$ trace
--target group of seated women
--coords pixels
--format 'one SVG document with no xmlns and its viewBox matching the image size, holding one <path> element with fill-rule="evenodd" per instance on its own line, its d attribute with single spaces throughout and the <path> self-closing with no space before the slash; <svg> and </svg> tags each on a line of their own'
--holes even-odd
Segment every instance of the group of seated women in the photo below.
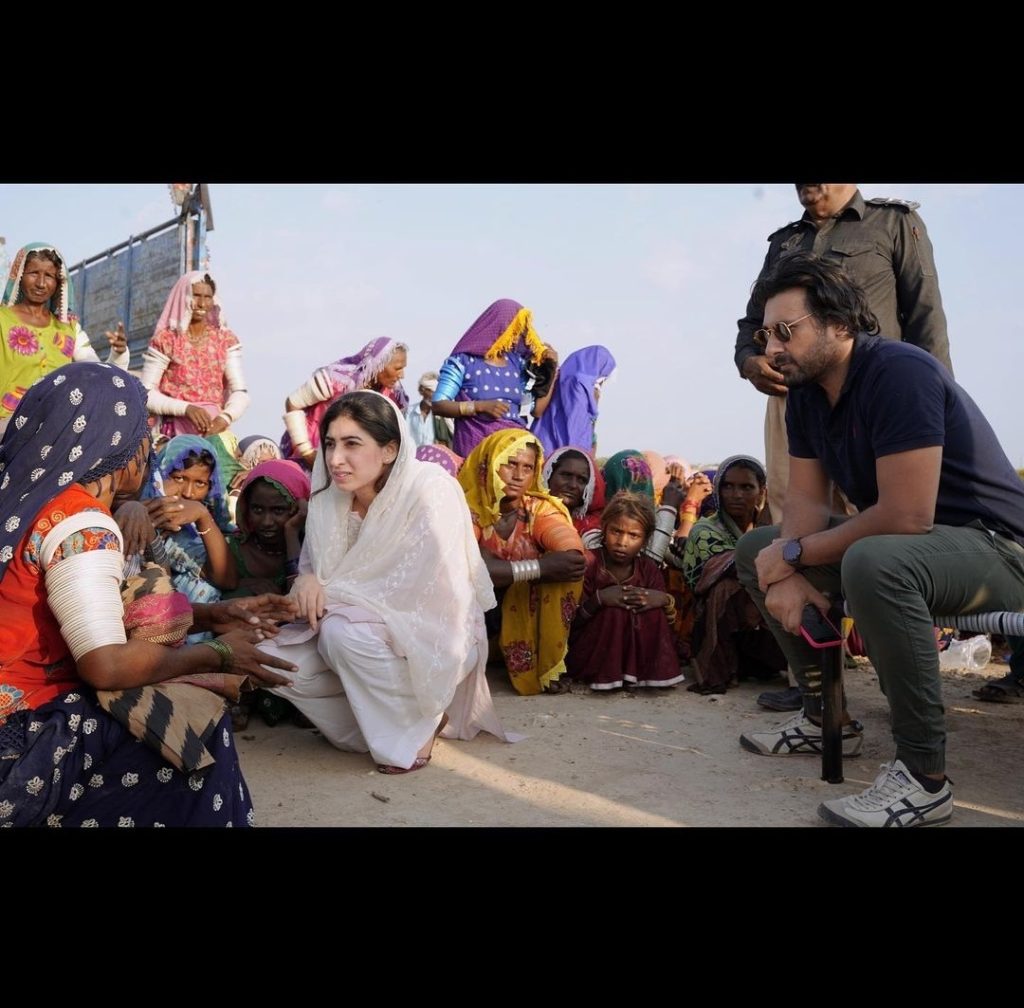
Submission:
<svg viewBox="0 0 1024 1008">
<path fill-rule="evenodd" d="M 728 459 L 711 480 L 652 453 L 619 452 L 600 466 L 595 456 L 597 403 L 615 362 L 603 347 L 583 348 L 558 368 L 557 354 L 537 337 L 530 311 L 511 299 L 495 302 L 472 324 L 426 389 L 436 416 L 454 420 L 453 444 L 416 444 L 405 417 L 405 344 L 380 339 L 322 369 L 286 399 L 286 437 L 236 439 L 229 429 L 248 403 L 237 340 L 225 326 L 210 274 L 190 272 L 175 285 L 143 362 L 143 381 L 81 349 L 88 339 L 74 327 L 66 267 L 54 249 L 39 247 L 20 254 L 0 312 L 4 351 L 32 358 L 33 372 L 4 367 L 6 426 L 0 446 L 0 602 L 7 616 L 0 630 L 0 825 L 250 825 L 254 815 L 232 740 L 228 707 L 257 685 L 290 703 L 337 748 L 369 753 L 381 774 L 405 774 L 428 766 L 436 738 L 471 739 L 481 730 L 511 742 L 495 712 L 485 672 L 490 654 L 501 659 L 517 694 L 564 693 L 573 680 L 597 691 L 672 687 L 685 679 L 680 664 L 680 590 L 691 592 L 698 686 L 724 689 L 745 662 L 768 669 L 772 660 L 742 636 L 751 623 L 725 558 L 763 506 L 764 472 L 755 459 Z M 107 337 L 116 355 L 127 346 L 121 328 Z M 697 520 L 712 490 L 722 506 Z"/>
</svg>

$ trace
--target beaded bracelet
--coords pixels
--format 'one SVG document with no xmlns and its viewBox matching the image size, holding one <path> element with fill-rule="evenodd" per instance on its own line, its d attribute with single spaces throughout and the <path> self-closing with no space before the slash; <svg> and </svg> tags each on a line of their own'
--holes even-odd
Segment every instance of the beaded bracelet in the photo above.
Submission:
<svg viewBox="0 0 1024 1008">
<path fill-rule="evenodd" d="M 220 657 L 220 672 L 223 674 L 228 672 L 232 666 L 233 660 L 233 651 L 230 645 L 223 641 L 218 639 L 212 639 L 199 642 L 213 649 Z"/>
</svg>

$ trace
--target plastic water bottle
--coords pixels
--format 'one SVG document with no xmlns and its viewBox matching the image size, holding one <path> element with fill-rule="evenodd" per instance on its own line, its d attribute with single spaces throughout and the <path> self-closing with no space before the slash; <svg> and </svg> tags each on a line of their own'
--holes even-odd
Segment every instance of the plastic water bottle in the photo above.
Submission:
<svg viewBox="0 0 1024 1008">
<path fill-rule="evenodd" d="M 985 668 L 991 660 L 992 652 L 991 641 L 987 635 L 982 634 L 965 639 L 951 641 L 947 649 L 939 653 L 940 669 L 944 671 L 978 671 Z"/>
</svg>

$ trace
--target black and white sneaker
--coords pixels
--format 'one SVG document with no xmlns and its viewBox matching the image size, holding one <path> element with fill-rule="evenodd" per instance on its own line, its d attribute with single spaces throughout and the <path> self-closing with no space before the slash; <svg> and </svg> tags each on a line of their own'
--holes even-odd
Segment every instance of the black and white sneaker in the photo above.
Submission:
<svg viewBox="0 0 1024 1008">
<path fill-rule="evenodd" d="M 806 755 L 819 757 L 822 753 L 822 728 L 814 724 L 802 711 L 776 728 L 764 731 L 745 733 L 739 739 L 741 746 L 748 751 L 768 756 Z M 861 749 L 863 728 L 859 722 L 853 721 L 842 727 L 842 752 L 844 757 L 853 757 L 859 755 Z"/>
<path fill-rule="evenodd" d="M 827 801 L 819 807 L 819 816 L 832 825 L 862 827 L 904 827 L 938 825 L 950 821 L 953 809 L 952 794 L 948 779 L 944 781 L 941 790 L 933 794 L 925 790 L 901 760 L 882 765 L 882 771 L 871 786 L 859 794 Z"/>
</svg>

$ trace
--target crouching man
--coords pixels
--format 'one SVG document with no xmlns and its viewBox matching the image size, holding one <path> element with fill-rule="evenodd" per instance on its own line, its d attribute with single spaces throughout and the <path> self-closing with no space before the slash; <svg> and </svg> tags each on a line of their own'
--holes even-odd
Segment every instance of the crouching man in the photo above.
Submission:
<svg viewBox="0 0 1024 1008">
<path fill-rule="evenodd" d="M 753 298 L 764 307 L 764 327 L 755 335 L 788 388 L 787 416 L 791 477 L 781 526 L 753 530 L 740 540 L 737 551 L 738 576 L 766 618 L 800 683 L 804 709 L 777 728 L 746 733 L 739 740 L 744 749 L 766 756 L 821 755 L 821 654 L 799 637 L 802 609 L 809 602 L 826 612 L 828 601 L 822 593 L 843 594 L 889 703 L 895 755 L 865 792 L 822 803 L 818 814 L 833 824 L 853 826 L 933 825 L 949 821 L 954 803 L 945 770 L 945 723 L 933 616 L 1024 608 L 1024 486 L 978 406 L 935 359 L 916 346 L 881 338 L 863 292 L 839 267 L 802 252 L 783 259 L 754 285 Z M 853 757 L 861 751 L 862 727 L 843 710 L 843 753 Z M 860 512 L 847 520 L 829 515 L 833 479 Z"/>
</svg>

